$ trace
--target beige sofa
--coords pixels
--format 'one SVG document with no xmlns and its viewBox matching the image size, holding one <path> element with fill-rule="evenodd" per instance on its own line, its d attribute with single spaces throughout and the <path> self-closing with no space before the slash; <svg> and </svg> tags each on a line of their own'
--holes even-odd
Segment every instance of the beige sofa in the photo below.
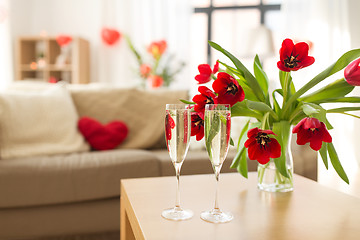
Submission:
<svg viewBox="0 0 360 240">
<path fill-rule="evenodd" d="M 115 119 L 127 122 L 129 129 L 128 138 L 117 149 L 104 151 L 92 151 L 87 147 L 77 151 L 53 154 L 49 153 L 29 156 L 18 156 L 4 155 L 0 161 L 0 239 L 119 239 L 120 210 L 119 191 L 120 179 L 130 178 L 164 176 L 175 175 L 168 153 L 164 147 L 163 112 L 166 103 L 177 103 L 179 98 L 187 98 L 187 91 L 172 91 L 166 90 L 148 91 L 90 86 L 70 87 L 70 93 L 78 118 L 84 116 L 95 118 L 104 124 Z M 295 172 L 312 179 L 317 179 L 317 166 L 316 155 L 304 147 L 294 149 L 294 166 Z M 182 174 L 194 174 L 213 173 L 205 149 L 191 149 L 188 154 L 182 169 Z M 230 151 L 221 172 L 233 171 L 229 166 L 234 155 L 235 151 Z M 256 162 L 249 160 L 249 171 L 256 171 Z M 15 86 L 16 91 L 29 91 L 29 86 L 24 87 Z M 0 133 L 0 149 L 7 137 Z M 1 120 L 6 121 L 0 113 L 0 128 L 4 129 Z M 36 90 L 30 89 L 37 93 L 41 90 L 36 86 Z M 0 105 L 4 103 L 4 99 L 0 99 Z M 60 122 L 53 128 L 60 127 Z"/>
</svg>

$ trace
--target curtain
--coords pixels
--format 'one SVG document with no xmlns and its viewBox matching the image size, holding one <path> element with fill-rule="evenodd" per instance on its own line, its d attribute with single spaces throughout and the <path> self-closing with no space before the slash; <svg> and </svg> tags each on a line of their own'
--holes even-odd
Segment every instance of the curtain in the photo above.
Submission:
<svg viewBox="0 0 360 240">
<path fill-rule="evenodd" d="M 168 48 L 167 52 L 175 55 L 176 60 L 186 61 L 188 57 L 189 29 L 189 25 L 191 10 L 188 0 L 136 0 L 128 1 L 106 0 L 102 2 L 102 20 L 103 26 L 116 29 L 120 32 L 129 36 L 137 50 L 143 54 L 146 52 L 146 46 L 155 41 L 165 39 L 168 44 Z M 99 65 L 99 81 L 108 81 L 123 86 L 130 87 L 138 85 L 140 80 L 136 78 L 135 69 L 137 66 L 135 58 L 128 47 L 124 38 L 120 42 L 112 46 L 101 45 L 99 53 L 100 60 Z M 186 68 L 177 76 L 175 84 L 172 85 L 173 88 L 187 88 L 190 83 L 189 70 Z"/>
<path fill-rule="evenodd" d="M 10 32 L 9 13 L 9 0 L 0 0 L 0 90 L 4 89 L 7 84 L 13 80 L 13 67 L 12 48 Z"/>
</svg>

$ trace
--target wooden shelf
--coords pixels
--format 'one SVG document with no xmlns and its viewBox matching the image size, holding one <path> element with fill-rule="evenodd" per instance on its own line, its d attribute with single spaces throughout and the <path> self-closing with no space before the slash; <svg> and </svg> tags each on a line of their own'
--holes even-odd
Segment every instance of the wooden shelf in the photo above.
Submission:
<svg viewBox="0 0 360 240">
<path fill-rule="evenodd" d="M 66 63 L 59 65 L 57 60 L 63 49 L 57 43 L 55 37 L 27 36 L 18 37 L 16 49 L 17 48 L 16 74 L 17 80 L 34 79 L 38 79 L 42 81 L 48 81 L 51 77 L 71 83 L 88 83 L 90 79 L 89 72 L 89 61 L 90 63 L 89 55 L 89 43 L 84 39 L 75 36 L 66 50 L 69 51 Z"/>
</svg>

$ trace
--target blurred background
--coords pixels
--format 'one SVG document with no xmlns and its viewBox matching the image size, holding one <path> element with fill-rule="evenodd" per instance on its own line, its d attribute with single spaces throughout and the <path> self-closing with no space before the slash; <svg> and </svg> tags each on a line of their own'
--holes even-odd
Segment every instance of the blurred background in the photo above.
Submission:
<svg viewBox="0 0 360 240">
<path fill-rule="evenodd" d="M 191 97 L 197 90 L 197 84 L 193 77 L 198 73 L 197 66 L 202 63 L 208 63 L 212 66 L 217 59 L 229 63 L 226 58 L 209 47 L 207 40 L 213 40 L 242 60 L 247 67 L 252 70 L 253 55 L 258 54 L 271 81 L 271 86 L 275 88 L 278 83 L 278 71 L 276 64 L 282 39 L 289 37 L 297 41 L 305 41 L 311 45 L 310 54 L 316 58 L 315 64 L 303 71 L 294 72 L 292 76 L 297 87 L 301 86 L 340 57 L 343 52 L 360 47 L 360 31 L 358 30 L 360 2 L 355 0 L 178 0 L 18 0 L 0 0 L 0 88 L 4 88 L 9 82 L 16 80 L 16 38 L 23 36 L 55 36 L 62 34 L 81 37 L 90 42 L 90 83 L 108 83 L 128 88 L 138 86 L 138 80 L 135 74 L 136 61 L 123 36 L 116 44 L 110 46 L 103 43 L 100 31 L 105 27 L 115 29 L 122 34 L 130 37 L 134 45 L 142 51 L 146 51 L 146 46 L 152 42 L 163 39 L 167 41 L 168 53 L 185 62 L 185 67 L 177 76 L 169 88 L 188 89 Z M 331 116 L 330 120 L 335 128 L 331 133 L 341 160 L 349 175 L 357 168 L 360 152 L 357 147 L 357 132 L 359 132 L 359 121 L 345 116 Z M 360 91 L 356 89 L 354 94 L 359 95 Z M 341 74 L 335 77 L 342 78 Z M 180 63 L 171 62 L 175 65 Z"/>
</svg>

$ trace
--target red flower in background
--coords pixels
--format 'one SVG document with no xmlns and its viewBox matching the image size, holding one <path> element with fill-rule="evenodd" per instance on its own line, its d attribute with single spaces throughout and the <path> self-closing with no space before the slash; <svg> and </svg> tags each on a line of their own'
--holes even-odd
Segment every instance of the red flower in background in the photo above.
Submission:
<svg viewBox="0 0 360 240">
<path fill-rule="evenodd" d="M 290 39 L 285 39 L 282 44 L 282 46 L 280 50 L 280 61 L 278 61 L 277 65 L 279 69 L 286 72 L 295 71 L 296 71 L 302 68 L 309 66 L 314 63 L 315 59 L 313 57 L 309 56 L 308 57 L 309 46 L 308 44 L 304 42 L 300 42 L 294 45 L 293 41 Z"/>
<path fill-rule="evenodd" d="M 155 41 L 150 44 L 147 50 L 148 50 L 148 52 L 152 54 L 155 59 L 157 59 L 161 57 L 161 56 L 165 51 L 167 47 L 167 42 L 164 40 L 160 40 L 162 41 Z"/>
<path fill-rule="evenodd" d="M 56 38 L 56 40 L 59 46 L 62 47 L 67 45 L 71 43 L 72 39 L 72 37 L 67 35 L 58 35 Z"/>
<path fill-rule="evenodd" d="M 196 140 L 198 141 L 202 139 L 204 136 L 204 114 L 201 112 L 191 112 L 191 136 L 196 136 Z"/>
<path fill-rule="evenodd" d="M 143 78 L 147 78 L 149 75 L 151 71 L 151 67 L 147 64 L 142 64 L 140 67 L 140 73 Z"/>
<path fill-rule="evenodd" d="M 232 106 L 238 102 L 240 102 L 244 100 L 245 96 L 244 92 L 242 88 L 236 80 L 230 75 L 224 72 L 220 72 L 219 74 L 218 72 L 217 78 L 214 82 L 212 86 L 215 92 L 218 93 L 218 102 L 222 104 L 229 104 Z"/>
<path fill-rule="evenodd" d="M 172 135 L 171 133 L 171 129 L 175 128 L 175 122 L 171 116 L 170 113 L 167 112 L 165 119 L 165 131 L 166 139 L 167 141 L 171 140 Z"/>
<path fill-rule="evenodd" d="M 344 76 L 347 82 L 351 85 L 356 86 L 360 86 L 360 65 L 359 67 L 360 62 L 360 58 L 351 63 L 345 68 L 344 72 Z"/>
<path fill-rule="evenodd" d="M 258 128 L 254 128 L 249 130 L 247 134 L 248 138 L 244 145 L 248 150 L 248 155 L 250 160 L 257 160 L 261 164 L 265 164 L 269 162 L 271 158 L 277 158 L 281 156 L 281 146 L 275 138 L 272 138 L 268 135 L 275 135 L 273 131 L 269 130 L 262 130 Z"/>
<path fill-rule="evenodd" d="M 164 81 L 163 78 L 157 75 L 151 75 L 149 78 L 150 82 L 151 81 L 150 83 L 152 88 L 157 88 L 162 86 Z"/>
<path fill-rule="evenodd" d="M 120 32 L 114 29 L 107 28 L 103 28 L 101 32 L 102 39 L 104 42 L 106 44 L 110 46 L 115 44 L 120 38 L 121 36 Z"/>
<path fill-rule="evenodd" d="M 209 64 L 201 64 L 198 66 L 199 74 L 195 76 L 195 80 L 197 80 L 199 85 L 200 84 L 201 84 L 209 82 L 211 79 L 211 75 L 217 73 L 219 69 L 219 63 L 217 60 L 216 63 L 214 66 L 213 70 L 211 70 L 211 68 Z"/>
<path fill-rule="evenodd" d="M 306 143 L 310 142 L 310 146 L 313 150 L 317 151 L 321 149 L 322 145 L 322 142 L 328 142 L 328 143 L 332 142 L 332 138 L 328 131 L 327 131 L 326 127 L 324 123 L 315 118 L 310 118 L 309 117 L 302 119 L 293 129 L 293 133 L 297 133 L 297 144 L 301 145 L 305 145 Z"/>
<path fill-rule="evenodd" d="M 197 104 L 194 106 L 194 110 L 197 112 L 204 112 L 206 103 L 207 104 L 214 104 L 218 103 L 217 97 L 216 96 L 214 92 L 208 88 L 204 86 L 200 86 L 197 90 L 201 93 L 196 95 L 195 95 L 192 100 Z"/>
</svg>

